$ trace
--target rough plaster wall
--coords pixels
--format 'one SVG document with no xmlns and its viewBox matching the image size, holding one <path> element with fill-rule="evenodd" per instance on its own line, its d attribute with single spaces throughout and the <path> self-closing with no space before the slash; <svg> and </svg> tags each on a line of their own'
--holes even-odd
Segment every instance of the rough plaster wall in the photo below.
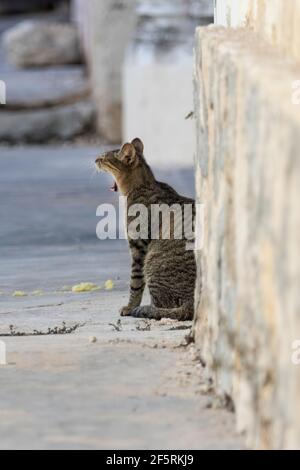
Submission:
<svg viewBox="0 0 300 470">
<path fill-rule="evenodd" d="M 260 448 L 300 448 L 300 368 L 291 363 L 292 342 L 300 337 L 300 260 L 299 256 L 300 236 L 300 154 L 300 106 L 291 105 L 291 83 L 300 73 L 300 69 L 257 40 L 251 32 L 212 27 L 197 29 L 195 59 L 195 106 L 197 118 L 197 142 L 196 173 L 198 201 L 205 206 L 204 248 L 197 256 L 199 275 L 195 329 L 196 341 L 214 379 L 217 391 L 232 397 L 236 406 L 238 430 L 246 432 L 248 444 Z"/>
<path fill-rule="evenodd" d="M 300 0 L 216 0 L 216 24 L 231 27 L 242 27 L 246 26 L 258 33 L 272 44 L 277 46 L 283 53 L 300 61 Z"/>
<path fill-rule="evenodd" d="M 215 0 L 215 24 L 218 25 L 236 27 L 240 26 L 244 23 L 249 10 L 249 0 Z"/>
</svg>

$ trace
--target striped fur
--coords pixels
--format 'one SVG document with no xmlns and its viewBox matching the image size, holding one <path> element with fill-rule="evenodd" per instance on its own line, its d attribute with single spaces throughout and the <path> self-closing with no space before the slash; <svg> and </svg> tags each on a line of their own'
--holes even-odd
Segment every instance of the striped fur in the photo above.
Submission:
<svg viewBox="0 0 300 470">
<path fill-rule="evenodd" d="M 133 240 L 129 234 L 128 238 L 132 261 L 131 272 L 130 293 L 128 305 L 122 308 L 120 312 L 122 316 L 133 316 L 141 318 L 152 318 L 156 319 L 169 318 L 180 320 L 192 320 L 194 311 L 194 293 L 196 273 L 196 266 L 194 252 L 186 250 L 187 239 L 174 239 L 174 225 L 171 221 L 171 239 L 164 240 L 160 229 L 160 239 L 151 239 L 151 204 L 166 204 L 170 207 L 174 204 L 179 204 L 182 209 L 186 203 L 193 206 L 193 218 L 195 214 L 195 205 L 193 200 L 181 196 L 167 184 L 156 181 L 154 176 L 143 156 L 143 144 L 139 139 L 135 139 L 131 144 L 127 144 L 117 153 L 106 155 L 97 160 L 97 166 L 112 173 L 121 192 L 127 196 L 128 209 L 135 204 L 142 204 L 148 208 L 148 239 Z M 151 299 L 151 306 L 141 306 L 143 294 L 146 284 L 149 288 Z M 127 216 L 127 228 L 132 221 L 133 217 Z"/>
</svg>

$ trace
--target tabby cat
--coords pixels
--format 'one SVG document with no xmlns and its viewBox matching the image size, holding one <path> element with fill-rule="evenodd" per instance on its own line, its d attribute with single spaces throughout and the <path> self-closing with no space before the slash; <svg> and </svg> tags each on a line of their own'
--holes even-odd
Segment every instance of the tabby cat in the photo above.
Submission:
<svg viewBox="0 0 300 470">
<path fill-rule="evenodd" d="M 148 211 L 149 232 L 147 237 L 137 239 L 131 237 L 128 228 L 134 217 L 127 215 L 128 240 L 132 259 L 130 294 L 128 305 L 122 308 L 120 312 L 122 316 L 128 316 L 157 319 L 166 318 L 181 320 L 192 320 L 194 312 L 194 293 L 196 274 L 196 267 L 194 251 L 187 249 L 187 242 L 186 238 L 178 239 L 174 236 L 175 224 L 175 219 L 171 217 L 170 231 L 171 237 L 164 239 L 160 224 L 159 227 L 159 237 L 155 238 L 151 237 L 151 205 L 179 205 L 182 210 L 185 205 L 189 205 L 192 209 L 192 219 L 194 219 L 195 211 L 195 204 L 193 200 L 179 195 L 174 189 L 167 184 L 157 181 L 144 157 L 144 145 L 140 139 L 135 139 L 130 143 L 126 143 L 121 149 L 105 153 L 96 160 L 97 168 L 111 173 L 114 178 L 115 182 L 112 188 L 115 191 L 119 190 L 127 199 L 127 209 L 136 204 L 142 204 L 147 207 Z M 146 284 L 149 288 L 151 299 L 151 306 L 141 306 L 143 294 Z"/>
</svg>

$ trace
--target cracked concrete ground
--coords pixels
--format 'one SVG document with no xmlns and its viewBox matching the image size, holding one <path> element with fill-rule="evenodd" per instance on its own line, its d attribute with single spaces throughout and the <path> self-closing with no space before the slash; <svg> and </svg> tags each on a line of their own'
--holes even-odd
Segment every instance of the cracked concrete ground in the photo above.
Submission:
<svg viewBox="0 0 300 470">
<path fill-rule="evenodd" d="M 192 345 L 183 348 L 191 324 L 173 321 L 147 322 L 130 318 L 119 320 L 118 309 L 126 303 L 129 277 L 129 257 L 125 240 L 99 242 L 95 237 L 96 207 L 102 202 L 111 202 L 117 206 L 117 196 L 107 191 L 111 179 L 103 174 L 92 179 L 90 166 L 99 150 L 84 148 L 19 148 L 13 149 L 1 148 L 0 153 L 0 334 L 7 347 L 7 365 L 0 368 L 0 449 L 242 449 L 241 439 L 234 433 L 234 416 L 226 410 L 216 408 L 214 398 L 208 394 L 203 371 Z M 159 174 L 181 192 L 191 196 L 193 172 L 183 170 Z M 81 294 L 60 291 L 64 288 L 84 281 L 94 282 L 103 288 L 99 291 Z M 80 325 L 75 332 L 67 335 L 31 336 L 34 331 L 47 332 L 48 328 L 62 327 L 63 322 L 69 327 Z M 11 327 L 28 336 L 8 337 Z M 113 279 L 114 289 L 106 292 L 104 284 L 107 279 Z M 17 290 L 24 291 L 28 296 L 17 299 L 11 295 Z M 43 291 L 41 296 L 31 295 L 36 290 Z"/>
</svg>

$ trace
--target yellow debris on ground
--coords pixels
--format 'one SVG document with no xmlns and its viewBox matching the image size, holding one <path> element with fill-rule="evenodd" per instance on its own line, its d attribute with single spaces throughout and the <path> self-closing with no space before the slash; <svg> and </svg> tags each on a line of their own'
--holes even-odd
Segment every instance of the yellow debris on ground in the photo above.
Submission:
<svg viewBox="0 0 300 470">
<path fill-rule="evenodd" d="M 72 291 L 73 293 L 92 292 L 100 289 L 101 287 L 98 286 L 92 283 L 85 283 L 83 282 L 79 284 L 72 287 Z"/>
<path fill-rule="evenodd" d="M 27 295 L 27 293 L 22 291 L 16 291 L 12 294 L 14 298 L 15 297 L 26 297 Z"/>
<path fill-rule="evenodd" d="M 34 291 L 30 294 L 33 296 L 40 296 L 44 295 L 44 292 L 41 290 L 37 290 L 35 291 Z"/>
<path fill-rule="evenodd" d="M 108 290 L 112 290 L 114 287 L 114 282 L 111 280 L 107 280 L 105 283 L 105 289 Z"/>
</svg>

